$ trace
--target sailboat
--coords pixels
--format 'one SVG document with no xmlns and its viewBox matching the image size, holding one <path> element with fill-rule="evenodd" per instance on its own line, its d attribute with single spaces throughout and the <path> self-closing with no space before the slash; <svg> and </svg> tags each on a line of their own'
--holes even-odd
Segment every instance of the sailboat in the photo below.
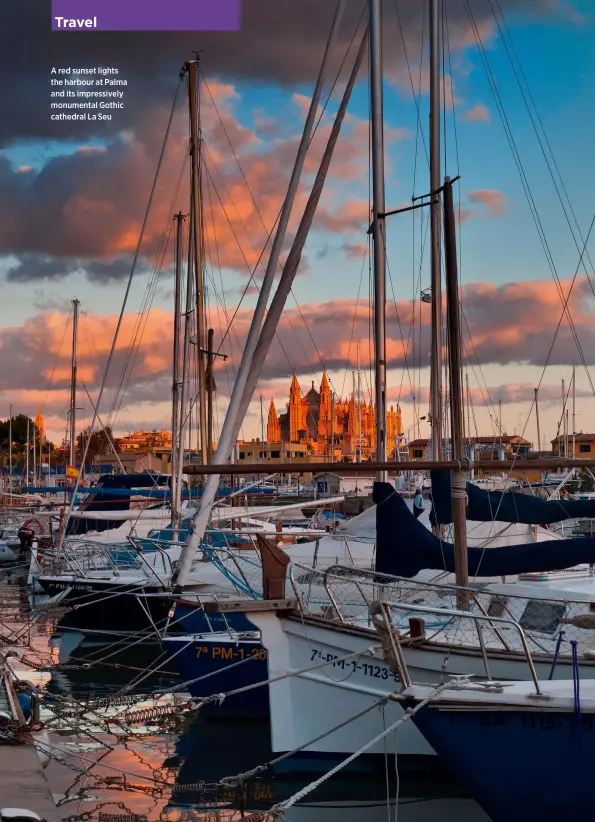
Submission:
<svg viewBox="0 0 595 822">
<path fill-rule="evenodd" d="M 595 670 L 589 650 L 589 615 L 595 600 L 595 589 L 589 571 L 580 567 L 555 581 L 548 575 L 545 587 L 533 575 L 547 570 L 567 568 L 595 560 L 595 543 L 549 540 L 550 551 L 542 553 L 543 545 L 513 543 L 505 549 L 467 549 L 466 475 L 460 470 L 452 478 L 452 517 L 455 528 L 455 545 L 446 544 L 437 533 L 423 538 L 413 532 L 414 521 L 393 487 L 381 482 L 377 485 L 376 531 L 376 572 L 368 576 L 357 568 L 344 566 L 317 573 L 327 596 L 327 616 L 310 614 L 311 598 L 303 597 L 303 609 L 278 614 L 277 609 L 250 611 L 248 620 L 260 630 L 262 642 L 268 653 L 268 677 L 280 679 L 269 686 L 273 751 L 285 752 L 300 748 L 300 757 L 327 758 L 348 754 L 376 737 L 402 710 L 391 698 L 396 681 L 378 646 L 368 615 L 368 605 L 380 593 L 430 608 L 438 600 L 448 605 L 461 600 L 489 614 L 512 608 L 525 619 L 531 639 L 540 650 L 535 661 L 540 677 L 568 678 L 572 665 L 567 643 L 558 632 L 561 624 L 582 632 L 581 675 L 593 679 Z M 447 673 L 513 680 L 523 677 L 520 651 L 501 630 L 462 636 L 457 622 L 446 616 L 429 624 L 403 622 L 399 627 L 411 639 L 404 653 L 419 682 Z M 458 298 L 451 179 L 437 185 L 432 183 L 432 200 L 442 191 L 450 238 L 447 251 L 451 392 L 454 424 L 453 451 L 463 464 L 460 370 L 460 341 L 457 337 Z M 383 562 L 402 551 L 417 558 L 417 565 L 408 569 L 410 577 L 429 567 L 421 544 L 431 542 L 436 564 L 430 566 L 445 576 L 454 571 L 457 585 L 438 585 L 391 575 L 388 565 L 378 564 L 381 539 L 383 543 Z M 373 146 L 380 148 L 381 106 L 379 112 L 380 4 L 370 0 L 370 21 Z M 381 166 L 377 149 L 375 153 L 374 215 L 376 291 L 376 310 L 384 311 L 382 273 L 384 250 L 381 228 L 384 199 L 378 177 Z M 411 725 L 405 726 L 397 741 L 386 740 L 387 750 L 417 756 L 431 755 L 433 750 Z M 478 555 L 490 554 L 498 577 L 506 573 L 507 563 L 519 581 L 492 583 L 483 578 Z M 384 391 L 383 356 L 383 317 L 376 318 L 377 391 Z M 312 567 L 294 565 L 292 579 L 299 589 L 298 573 L 304 577 L 302 585 L 311 588 Z M 383 399 L 377 402 L 378 432 L 383 432 Z M 480 573 L 478 585 L 469 587 L 469 574 Z M 385 756 L 384 741 L 369 752 Z M 383 438 L 379 435 L 378 461 L 383 461 Z M 436 3 L 431 3 L 431 19 L 437 22 Z M 566 512 L 559 509 L 550 516 L 565 518 Z M 217 609 L 225 613 L 225 601 Z"/>
<path fill-rule="evenodd" d="M 525 679 L 517 682 L 474 682 L 468 677 L 460 677 L 439 686 L 415 684 L 404 656 L 399 633 L 393 622 L 394 604 L 376 601 L 371 604 L 370 611 L 392 673 L 399 679 L 403 689 L 394 697 L 408 710 L 411 720 L 494 822 L 504 822 L 512 816 L 534 821 L 553 818 L 588 819 L 595 794 L 590 776 L 595 756 L 595 682 L 591 679 L 581 683 L 577 656 L 574 661 L 572 678 L 560 681 L 540 680 L 520 625 L 511 620 L 459 611 L 449 611 L 459 619 L 478 626 L 487 620 L 494 627 L 507 627 L 519 635 L 525 654 Z M 557 780 L 544 780 L 543 775 L 555 760 Z"/>
</svg>

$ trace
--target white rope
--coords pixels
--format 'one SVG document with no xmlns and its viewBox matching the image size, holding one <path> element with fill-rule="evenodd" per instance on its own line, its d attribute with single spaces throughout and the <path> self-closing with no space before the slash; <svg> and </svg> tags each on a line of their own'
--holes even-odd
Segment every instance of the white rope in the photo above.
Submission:
<svg viewBox="0 0 595 822">
<path fill-rule="evenodd" d="M 443 690 L 451 686 L 450 682 L 438 686 L 433 693 L 423 700 L 414 708 L 407 709 L 402 717 L 379 734 L 321 777 L 303 788 L 288 799 L 271 808 L 271 813 L 282 812 L 291 808 L 295 804 L 321 785 L 375 745 L 390 733 L 406 722 L 433 699 Z"/>
</svg>

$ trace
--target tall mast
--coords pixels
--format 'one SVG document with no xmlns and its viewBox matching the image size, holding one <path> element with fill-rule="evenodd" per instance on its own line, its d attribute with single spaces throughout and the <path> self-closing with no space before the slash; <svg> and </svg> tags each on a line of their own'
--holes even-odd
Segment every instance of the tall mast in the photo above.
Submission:
<svg viewBox="0 0 595 822">
<path fill-rule="evenodd" d="M 263 400 L 263 396 L 261 393 L 260 398 L 260 405 L 261 427 L 261 441 L 262 457 L 262 461 L 265 462 L 266 460 L 266 453 L 264 445 L 264 423 Z"/>
<path fill-rule="evenodd" d="M 30 441 L 30 421 L 28 417 L 27 419 L 26 444 L 26 484 L 29 485 L 29 479 L 30 467 L 29 463 Z"/>
<path fill-rule="evenodd" d="M 185 427 L 187 424 L 189 437 L 188 444 L 191 452 L 191 409 L 185 417 L 186 397 L 186 391 L 189 381 L 190 359 L 190 349 L 192 334 L 193 296 L 193 286 L 194 288 L 192 261 L 192 224 L 190 223 L 189 228 L 186 282 L 185 308 L 183 316 L 182 352 L 181 383 L 179 400 L 180 412 L 179 436 L 180 442 L 180 458 L 177 465 L 177 473 L 175 483 L 181 501 L 183 485 L 184 439 Z"/>
<path fill-rule="evenodd" d="M 188 92 L 190 127 L 191 193 L 192 253 L 195 277 L 196 321 L 198 377 L 198 410 L 200 437 L 200 450 L 203 464 L 207 464 L 208 459 L 207 444 L 207 419 L 205 389 L 206 376 L 205 357 L 205 316 L 202 256 L 202 235 L 200 189 L 200 143 L 198 101 L 198 91 L 200 66 L 199 60 L 195 59 L 184 64 L 188 77 Z"/>
<path fill-rule="evenodd" d="M 214 390 L 214 379 L 213 375 L 214 361 L 214 330 L 210 328 L 207 335 L 207 357 L 206 380 L 207 402 L 207 460 L 210 465 L 212 458 L 213 430 L 213 412 Z"/>
<path fill-rule="evenodd" d="M 357 356 L 357 381 L 358 403 L 358 446 L 359 462 L 362 462 L 362 412 L 361 403 L 362 403 L 361 386 L 360 351 L 360 344 L 358 341 Z"/>
<path fill-rule="evenodd" d="M 9 406 L 9 496 L 11 502 L 12 500 L 12 403 Z"/>
<path fill-rule="evenodd" d="M 172 405 L 172 436 L 171 481 L 172 505 L 171 503 L 173 539 L 177 540 L 181 521 L 181 487 L 178 483 L 179 472 L 178 470 L 179 462 L 183 460 L 183 438 L 181 422 L 183 411 L 181 404 L 182 379 L 181 375 L 180 346 L 182 283 L 182 256 L 183 214 L 179 212 L 174 216 L 175 224 L 175 265 L 174 298 L 173 362 Z"/>
<path fill-rule="evenodd" d="M 450 404 L 453 459 L 463 462 L 465 458 L 465 453 L 463 432 L 464 410 L 463 404 L 461 354 L 462 348 L 456 243 L 456 231 L 451 178 L 446 178 L 443 191 L 445 247 L 445 260 L 449 349 Z M 466 472 L 462 470 L 453 470 L 451 475 L 455 570 L 456 584 L 465 588 L 468 584 L 467 533 L 466 510 Z M 466 607 L 466 603 L 462 597 L 458 607 Z"/>
<path fill-rule="evenodd" d="M 287 228 L 317 113 L 329 56 L 335 41 L 345 0 L 339 0 L 324 56 L 298 150 L 287 193 L 280 213 L 277 229 L 254 313 L 242 354 L 242 358 L 219 439 L 214 464 L 224 466 L 232 450 L 247 406 L 250 402 L 262 365 L 260 359 L 265 357 L 270 345 L 270 331 L 274 332 L 286 300 L 286 289 L 293 281 L 306 238 L 315 212 L 354 83 L 363 59 L 365 41 L 363 40 L 332 128 L 330 136 L 313 187 L 282 272 L 278 287 L 268 312 L 266 310 Z M 205 532 L 221 475 L 213 474 L 208 479 L 196 514 L 192 522 L 194 528 L 180 559 L 175 579 L 179 586 L 184 585 L 195 553 Z"/>
<path fill-rule="evenodd" d="M 330 401 L 331 405 L 331 451 L 330 462 L 334 461 L 335 440 L 334 419 L 334 406 L 335 400 L 334 389 L 331 393 Z"/>
<path fill-rule="evenodd" d="M 371 229 L 372 233 L 374 253 L 374 296 L 375 383 L 376 429 L 376 460 L 385 463 L 387 456 L 386 429 L 386 340 L 385 336 L 386 292 L 385 201 L 383 109 L 382 17 L 381 0 L 370 0 L 370 81 L 373 217 Z M 376 478 L 380 481 L 386 481 L 387 475 L 386 471 L 379 471 Z"/>
<path fill-rule="evenodd" d="M 572 389 L 573 387 L 572 398 L 572 455 L 573 459 L 576 459 L 576 364 L 573 362 Z"/>
<path fill-rule="evenodd" d="M 33 484 L 36 485 L 37 471 L 36 447 L 36 429 L 33 425 L 33 440 L 32 444 L 33 448 Z"/>
<path fill-rule="evenodd" d="M 566 438 L 566 384 L 565 380 L 562 380 L 562 456 L 567 458 L 568 454 L 567 449 L 568 444 L 568 440 Z"/>
<path fill-rule="evenodd" d="M 441 223 L 439 191 L 441 185 L 440 146 L 441 79 L 440 62 L 439 11 L 442 0 L 429 0 L 430 93 L 430 188 L 431 194 L 430 217 L 431 241 L 431 318 L 432 332 L 431 355 L 431 412 L 432 460 L 443 461 L 442 443 L 442 289 L 441 266 Z"/>
<path fill-rule="evenodd" d="M 541 448 L 541 442 L 540 421 L 539 417 L 538 396 L 538 388 L 534 388 L 534 398 L 536 419 L 537 437 L 537 451 L 539 455 Z"/>
<path fill-rule="evenodd" d="M 73 327 L 72 350 L 71 375 L 71 390 L 69 420 L 69 464 L 74 467 L 76 464 L 76 402 L 77 380 L 77 351 L 78 329 L 79 301 L 75 298 L 72 302 L 73 306 Z"/>
</svg>

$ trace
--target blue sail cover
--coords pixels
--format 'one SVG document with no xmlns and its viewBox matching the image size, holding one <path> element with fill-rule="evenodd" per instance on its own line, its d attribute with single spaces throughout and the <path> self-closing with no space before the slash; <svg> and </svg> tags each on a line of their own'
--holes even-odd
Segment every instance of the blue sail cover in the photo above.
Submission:
<svg viewBox="0 0 595 822">
<path fill-rule="evenodd" d="M 170 484 L 170 479 L 169 475 L 163 475 L 138 473 L 126 475 L 106 475 L 101 477 L 92 489 L 80 509 L 87 512 L 100 511 L 130 511 L 130 495 L 122 497 L 116 493 L 122 489 L 148 488 L 152 489 L 156 486 L 168 488 Z M 90 531 L 102 531 L 116 529 L 122 525 L 122 521 L 114 520 L 70 519 L 66 531 L 67 536 L 83 535 Z"/>
<path fill-rule="evenodd" d="M 411 578 L 423 570 L 443 570 L 451 573 L 455 571 L 454 546 L 436 537 L 421 523 L 413 515 L 394 487 L 387 483 L 374 483 L 373 499 L 376 504 L 376 572 Z M 568 568 L 581 564 L 595 564 L 595 538 L 555 540 L 490 548 L 468 547 L 468 570 L 470 576 L 496 577 L 533 572 L 544 572 Z"/>
<path fill-rule="evenodd" d="M 467 508 L 467 519 L 474 521 L 495 521 L 539 525 L 555 523 L 566 519 L 584 517 L 595 518 L 595 500 L 546 500 L 526 494 L 485 490 L 468 481 L 467 488 L 468 503 Z M 452 523 L 451 489 L 451 472 L 432 470 L 431 475 L 433 508 L 430 513 L 430 521 L 432 525 L 446 525 Z"/>
</svg>

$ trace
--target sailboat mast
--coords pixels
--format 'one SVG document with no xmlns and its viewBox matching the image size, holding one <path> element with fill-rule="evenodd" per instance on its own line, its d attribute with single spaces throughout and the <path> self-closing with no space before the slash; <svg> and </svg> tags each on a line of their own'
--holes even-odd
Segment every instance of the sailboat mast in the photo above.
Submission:
<svg viewBox="0 0 595 822">
<path fill-rule="evenodd" d="M 9 497 L 11 503 L 12 501 L 12 403 L 9 406 Z"/>
<path fill-rule="evenodd" d="M 534 388 L 534 398 L 536 419 L 537 437 L 537 451 L 539 455 L 541 448 L 541 442 L 540 421 L 539 417 L 538 396 L 538 388 Z"/>
<path fill-rule="evenodd" d="M 26 444 L 26 484 L 29 485 L 29 479 L 30 467 L 29 463 L 30 441 L 30 421 L 28 417 L 27 419 Z"/>
<path fill-rule="evenodd" d="M 79 301 L 75 298 L 72 302 L 73 306 L 73 327 L 72 350 L 71 375 L 71 391 L 70 402 L 69 425 L 69 464 L 74 467 L 76 464 L 76 402 L 77 380 L 77 349 L 78 331 Z"/>
<path fill-rule="evenodd" d="M 573 362 L 572 390 L 573 388 L 572 395 L 572 455 L 573 459 L 576 459 L 576 364 Z"/>
<path fill-rule="evenodd" d="M 382 32 L 382 15 L 381 0 L 370 0 L 370 27 L 369 31 L 370 53 L 371 142 L 373 211 L 372 232 L 374 255 L 374 307 L 375 376 L 376 434 L 376 460 L 385 463 L 387 456 L 386 429 L 386 335 L 385 328 L 386 302 L 385 199 L 384 158 Z M 379 471 L 376 477 L 380 481 L 386 481 L 387 471 Z"/>
<path fill-rule="evenodd" d="M 430 97 L 430 188 L 431 194 L 430 217 L 431 249 L 431 311 L 432 333 L 431 356 L 431 414 L 432 460 L 441 462 L 443 458 L 442 439 L 442 288 L 441 265 L 441 224 L 439 190 L 441 186 L 440 145 L 441 82 L 440 59 L 439 14 L 441 0 L 429 0 Z"/>
<path fill-rule="evenodd" d="M 352 386 L 353 408 L 353 429 L 354 435 L 353 440 L 353 461 L 357 463 L 358 462 L 357 453 L 357 427 L 356 384 L 356 372 L 352 370 Z"/>
<path fill-rule="evenodd" d="M 461 356 L 462 344 L 460 324 L 460 313 L 455 219 L 451 179 L 446 177 L 443 192 L 446 287 L 447 295 L 447 322 L 449 342 L 449 363 L 451 424 L 453 459 L 463 462 L 465 458 L 464 438 L 463 434 L 464 410 L 463 405 Z M 468 584 L 466 502 L 466 472 L 462 470 L 453 470 L 451 478 L 455 568 L 456 584 L 465 588 Z M 458 607 L 466 607 L 467 603 L 460 601 Z"/>
<path fill-rule="evenodd" d="M 267 313 L 266 308 L 301 174 L 320 99 L 329 53 L 334 42 L 344 2 L 339 0 L 327 46 L 298 151 L 287 194 L 280 215 L 271 253 L 246 341 L 214 459 L 216 466 L 225 464 L 232 449 L 243 418 L 250 401 L 286 301 L 318 203 L 354 84 L 363 59 L 367 32 L 358 52 L 354 66 L 334 121 L 325 151 L 293 243 L 285 262 L 279 283 Z M 180 559 L 175 580 L 178 586 L 183 586 L 189 573 L 193 557 L 205 532 L 221 474 L 210 474 L 198 510 L 192 521 L 193 529 Z"/>
<path fill-rule="evenodd" d="M 207 464 L 208 457 L 207 448 L 207 422 L 205 384 L 206 380 L 205 353 L 205 316 L 202 254 L 202 237 L 200 187 L 200 140 L 198 118 L 198 100 L 199 60 L 195 59 L 184 64 L 188 77 L 188 92 L 190 127 L 191 192 L 192 253 L 195 278 L 196 318 L 198 378 L 198 409 L 200 440 L 200 450 L 203 464 Z"/>
<path fill-rule="evenodd" d="M 562 450 L 561 452 L 563 457 L 568 457 L 568 437 L 566 433 L 566 384 L 565 380 L 562 380 Z"/>
<path fill-rule="evenodd" d="M 210 328 L 207 334 L 207 360 L 206 379 L 207 401 L 207 460 L 210 465 L 212 459 L 213 435 L 213 413 L 214 391 L 214 379 L 213 375 L 214 361 L 214 329 Z"/>
<path fill-rule="evenodd" d="M 332 462 L 334 459 L 335 441 L 334 418 L 334 411 L 335 395 L 333 390 L 331 393 L 331 452 L 330 461 Z"/>
<path fill-rule="evenodd" d="M 362 462 L 362 403 L 361 380 L 360 357 L 360 344 L 358 341 L 358 362 L 357 381 L 358 403 L 358 446 L 359 462 Z"/>
<path fill-rule="evenodd" d="M 261 428 L 261 457 L 263 462 L 267 461 L 266 460 L 266 453 L 264 443 L 264 419 L 263 400 L 263 396 L 261 393 L 260 398 L 260 406 Z"/>
<path fill-rule="evenodd" d="M 175 268 L 174 293 L 173 368 L 172 397 L 172 417 L 171 500 L 173 539 L 177 539 L 179 531 L 181 515 L 181 488 L 178 482 L 179 473 L 178 468 L 180 460 L 183 460 L 183 439 L 181 423 L 183 411 L 180 400 L 182 386 L 180 356 L 181 305 L 182 295 L 182 252 L 183 214 L 179 212 L 174 216 L 175 224 Z"/>
</svg>

